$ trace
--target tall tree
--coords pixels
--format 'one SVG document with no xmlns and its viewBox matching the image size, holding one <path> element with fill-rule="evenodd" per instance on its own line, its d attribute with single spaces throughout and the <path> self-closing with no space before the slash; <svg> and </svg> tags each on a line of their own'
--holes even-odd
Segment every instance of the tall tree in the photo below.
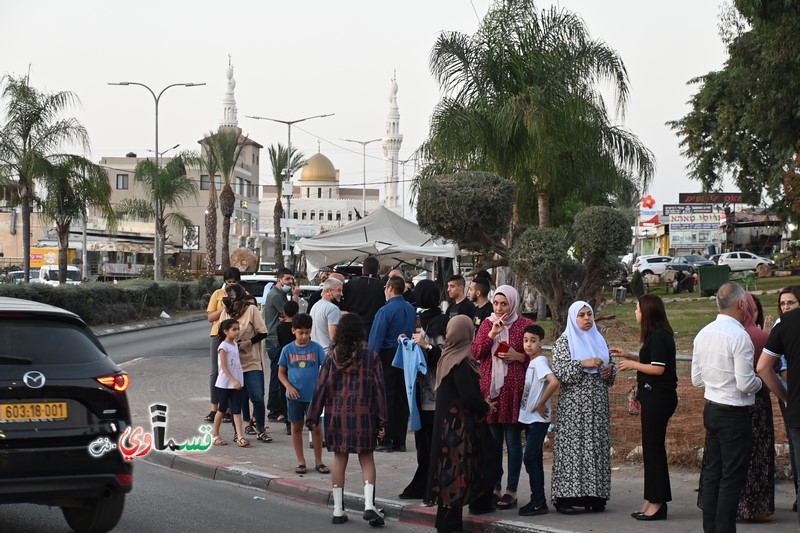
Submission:
<svg viewBox="0 0 800 533">
<path fill-rule="evenodd" d="M 552 202 L 590 192 L 596 197 L 598 191 L 610 195 L 620 181 L 635 178 L 643 189 L 654 172 L 654 156 L 632 133 L 614 124 L 598 88 L 601 83 L 610 82 L 616 91 L 615 105 L 618 116 L 623 117 L 629 91 L 627 73 L 619 55 L 604 42 L 591 39 L 584 22 L 576 15 L 554 7 L 538 13 L 532 0 L 498 0 L 492 6 L 474 36 L 450 31 L 441 34 L 431 52 L 430 67 L 445 95 L 434 110 L 429 137 L 423 147 L 422 156 L 433 163 L 434 172 L 464 170 L 487 170 L 517 182 L 516 219 L 526 222 L 538 216 L 539 226 L 549 226 Z"/>
<path fill-rule="evenodd" d="M 217 249 L 217 211 L 218 207 L 217 200 L 216 177 L 219 172 L 218 166 L 215 154 L 204 138 L 201 142 L 203 148 L 202 153 L 197 162 L 201 169 L 201 173 L 207 173 L 209 182 L 209 196 L 204 221 L 205 225 L 206 247 L 205 263 L 208 270 L 214 269 L 217 257 L 216 253 Z M 209 132 L 208 138 L 216 134 L 213 132 Z"/>
<path fill-rule="evenodd" d="M 106 170 L 98 165 L 91 164 L 86 167 L 84 158 L 68 156 L 52 166 L 41 180 L 44 191 L 44 198 L 37 202 L 41 210 L 41 216 L 55 224 L 58 237 L 59 259 L 59 283 L 66 284 L 67 268 L 67 254 L 69 247 L 69 236 L 72 222 L 77 219 L 83 219 L 87 205 L 96 208 L 107 221 L 106 230 L 113 232 L 116 224 L 114 211 L 110 202 L 111 188 Z"/>
<path fill-rule="evenodd" d="M 222 175 L 223 185 L 219 198 L 221 211 L 223 218 L 221 260 L 222 269 L 230 267 L 230 250 L 229 246 L 230 234 L 230 225 L 235 206 L 235 194 L 231 185 L 236 165 L 248 138 L 247 136 L 242 136 L 240 128 L 221 128 L 207 138 L 209 147 L 213 151 L 219 171 Z"/>
<path fill-rule="evenodd" d="M 10 177 L 15 186 L 22 213 L 22 228 L 24 281 L 28 282 L 30 278 L 31 212 L 36 196 L 36 183 L 52 171 L 53 165 L 68 157 L 80 162 L 87 168 L 93 165 L 89 160 L 76 155 L 70 156 L 60 152 L 64 146 L 77 145 L 87 152 L 89 148 L 89 137 L 84 127 L 76 118 L 63 116 L 67 109 L 79 102 L 75 93 L 67 91 L 49 93 L 38 90 L 30 84 L 30 74 L 18 77 L 8 75 L 3 77 L 2 97 L 5 101 L 5 119 L 0 125 L 0 174 Z"/>
<path fill-rule="evenodd" d="M 160 257 L 164 258 L 164 247 L 170 226 L 180 230 L 186 229 L 193 232 L 194 222 L 186 215 L 176 210 L 184 201 L 197 196 L 197 187 L 193 180 L 186 175 L 186 161 L 196 161 L 193 153 L 185 153 L 172 158 L 163 168 L 159 168 L 155 161 L 148 159 L 140 161 L 133 170 L 135 179 L 142 182 L 146 193 L 147 198 L 127 198 L 118 204 L 115 210 L 117 218 L 133 217 L 146 221 L 155 221 L 159 237 Z M 156 201 L 162 206 L 160 216 L 156 219 Z"/>
<path fill-rule="evenodd" d="M 305 166 L 306 162 L 304 154 L 293 147 L 290 155 L 286 147 L 280 143 L 276 145 L 271 145 L 268 150 L 276 191 L 276 200 L 273 212 L 273 231 L 275 236 L 274 253 L 274 261 L 278 269 L 284 267 L 283 248 L 280 222 L 283 217 L 284 212 L 282 204 L 283 184 L 283 178 L 287 168 L 287 159 L 288 159 L 289 176 L 292 176 L 296 171 Z"/>
<path fill-rule="evenodd" d="M 689 160 L 690 177 L 699 180 L 706 191 L 720 186 L 727 175 L 731 177 L 750 203 L 758 203 L 764 195 L 793 213 L 800 213 L 800 97 L 797 90 L 800 80 L 800 57 L 796 52 L 800 44 L 800 4 L 781 0 L 736 0 L 721 12 L 720 35 L 728 49 L 728 57 L 722 69 L 691 80 L 699 88 L 690 101 L 692 110 L 680 120 L 668 123 L 681 139 L 680 144 Z"/>
</svg>

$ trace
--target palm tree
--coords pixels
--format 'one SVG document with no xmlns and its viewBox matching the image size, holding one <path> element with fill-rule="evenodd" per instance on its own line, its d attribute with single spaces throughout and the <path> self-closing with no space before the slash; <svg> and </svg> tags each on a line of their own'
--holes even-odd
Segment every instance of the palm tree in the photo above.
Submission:
<svg viewBox="0 0 800 533">
<path fill-rule="evenodd" d="M 30 85 L 30 74 L 17 77 L 8 75 L 3 78 L 5 84 L 1 96 L 6 100 L 5 121 L 0 127 L 0 174 L 9 177 L 15 185 L 22 212 L 22 229 L 24 281 L 28 283 L 30 276 L 30 252 L 31 236 L 30 227 L 32 207 L 36 197 L 36 183 L 51 171 L 53 164 L 67 157 L 79 159 L 86 168 L 93 165 L 90 161 L 78 156 L 67 156 L 58 152 L 65 145 L 78 144 L 84 151 L 89 149 L 89 139 L 85 128 L 73 117 L 61 117 L 67 108 L 79 102 L 75 93 L 67 91 L 49 93 L 43 92 Z"/>
<path fill-rule="evenodd" d="M 209 181 L 209 197 L 205 215 L 206 256 L 205 257 L 206 269 L 211 270 L 216 266 L 217 232 L 217 200 L 216 177 L 219 172 L 216 157 L 214 151 L 210 149 L 205 139 L 201 143 L 204 149 L 202 155 L 197 162 L 201 168 L 201 172 L 207 173 Z M 214 131 L 209 133 L 208 137 L 215 135 Z"/>
<path fill-rule="evenodd" d="M 193 221 L 183 213 L 173 210 L 191 197 L 197 198 L 197 187 L 193 180 L 186 175 L 186 163 L 195 161 L 195 155 L 190 152 L 173 157 L 163 168 L 159 168 L 155 161 L 148 159 L 140 161 L 134 169 L 135 180 L 141 181 L 147 194 L 147 198 L 127 198 L 118 204 L 115 211 L 118 218 L 132 217 L 147 221 L 155 220 L 160 250 L 159 256 L 163 259 L 168 227 L 173 227 L 193 231 Z M 157 202 L 161 205 L 161 213 L 157 220 L 155 207 Z"/>
<path fill-rule="evenodd" d="M 595 190 L 614 191 L 619 181 L 635 174 L 644 186 L 653 175 L 653 155 L 633 134 L 613 124 L 597 86 L 601 82 L 611 82 L 616 92 L 615 104 L 618 114 L 623 117 L 629 91 L 627 73 L 619 55 L 603 42 L 591 39 L 584 23 L 578 16 L 555 7 L 538 13 L 532 0 L 508 0 L 497 2 L 482 21 L 479 29 L 472 37 L 455 31 L 441 34 L 430 53 L 430 68 L 446 95 L 434 111 L 429 138 L 424 145 L 423 155 L 441 168 L 443 164 L 453 170 L 489 170 L 516 181 L 518 193 L 516 207 L 518 217 L 530 218 L 537 213 L 540 226 L 549 226 L 552 199 L 569 198 L 578 191 Z"/>
<path fill-rule="evenodd" d="M 271 145 L 268 150 L 276 191 L 276 200 L 273 212 L 273 229 L 275 237 L 274 252 L 274 261 L 277 268 L 284 268 L 283 248 L 280 222 L 284 212 L 282 204 L 283 182 L 284 175 L 287 167 L 287 158 L 289 161 L 289 176 L 291 176 L 298 170 L 304 166 L 306 162 L 304 154 L 293 147 L 289 158 L 286 147 L 278 142 L 277 146 Z"/>
<path fill-rule="evenodd" d="M 50 170 L 42 179 L 45 197 L 38 202 L 42 217 L 54 223 L 57 231 L 59 252 L 59 283 L 66 284 L 67 266 L 67 252 L 69 248 L 69 236 L 72 223 L 75 219 L 83 219 L 85 224 L 85 215 L 87 206 L 93 206 L 106 218 L 108 231 L 113 231 L 116 224 L 114 212 L 110 202 L 111 190 L 106 170 L 94 164 L 86 166 L 82 158 L 68 156 L 52 166 Z"/>
<path fill-rule="evenodd" d="M 224 183 L 219 197 L 220 203 L 220 209 L 223 217 L 221 261 L 222 269 L 230 267 L 230 253 L 229 249 L 230 223 L 235 207 L 235 194 L 231 186 L 231 182 L 236 164 L 247 141 L 248 136 L 242 136 L 240 128 L 220 128 L 217 133 L 212 134 L 207 138 L 209 147 L 213 152 Z"/>
</svg>

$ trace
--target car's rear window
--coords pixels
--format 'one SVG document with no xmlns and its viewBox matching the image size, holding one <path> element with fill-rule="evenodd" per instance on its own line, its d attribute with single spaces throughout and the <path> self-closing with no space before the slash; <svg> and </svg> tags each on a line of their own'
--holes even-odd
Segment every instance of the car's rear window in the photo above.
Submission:
<svg viewBox="0 0 800 533">
<path fill-rule="evenodd" d="M 54 319 L 44 318 L 37 319 L 5 317 L 0 318 L 0 356 L 20 357 L 30 359 L 33 364 L 78 364 L 96 361 L 107 357 L 87 334 L 77 326 Z"/>
<path fill-rule="evenodd" d="M 243 280 L 238 283 L 246 289 L 248 293 L 257 298 L 259 298 L 263 295 L 265 286 L 271 282 L 267 281 L 245 281 Z"/>
</svg>

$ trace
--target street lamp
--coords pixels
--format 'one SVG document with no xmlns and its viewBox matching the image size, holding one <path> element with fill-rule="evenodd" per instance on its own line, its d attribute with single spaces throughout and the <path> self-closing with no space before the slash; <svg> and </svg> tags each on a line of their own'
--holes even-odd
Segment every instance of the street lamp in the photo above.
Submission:
<svg viewBox="0 0 800 533">
<path fill-rule="evenodd" d="M 370 144 L 370 143 L 382 140 L 381 138 L 371 139 L 373 140 L 364 141 L 349 139 L 343 139 L 344 141 L 349 142 L 357 143 L 362 145 L 362 169 L 363 173 L 362 196 L 362 212 L 361 216 L 364 217 L 366 216 L 366 145 Z"/>
<path fill-rule="evenodd" d="M 181 145 L 179 143 L 175 145 L 161 152 L 160 151 L 159 157 L 163 157 L 163 155 L 172 150 L 175 149 Z M 147 149 L 146 151 L 148 152 L 155 153 L 155 150 Z"/>
<path fill-rule="evenodd" d="M 284 255 L 290 256 L 290 232 L 289 221 L 291 218 L 291 200 L 293 196 L 293 185 L 291 179 L 291 177 L 285 169 L 283 172 L 284 176 L 282 186 L 283 197 L 286 199 L 287 205 L 287 213 L 286 217 L 287 221 L 286 228 L 286 236 L 285 251 Z"/>
<path fill-rule="evenodd" d="M 147 89 L 153 97 L 155 106 L 155 151 L 157 168 L 160 168 L 160 155 L 158 147 L 159 122 L 158 119 L 158 108 L 161 97 L 167 89 L 177 86 L 190 87 L 203 86 L 207 83 L 196 83 L 192 82 L 184 83 L 176 83 L 168 85 L 161 90 L 157 95 L 148 85 L 138 82 L 126 81 L 124 82 L 109 82 L 108 85 L 121 86 L 137 85 Z M 158 226 L 161 215 L 161 203 L 160 198 L 155 197 L 155 216 L 156 220 L 155 224 L 154 247 L 154 280 L 159 281 L 163 276 L 163 259 L 161 251 L 161 247 L 165 243 L 161 243 L 158 233 Z"/>
<path fill-rule="evenodd" d="M 329 114 L 321 114 L 294 120 L 284 120 L 271 118 L 267 117 L 246 115 L 246 118 L 271 121 L 287 125 L 288 129 L 287 148 L 286 166 L 284 170 L 284 177 L 282 187 L 284 197 L 288 196 L 287 201 L 288 205 L 287 209 L 290 209 L 290 199 L 293 193 L 293 188 L 291 180 L 291 175 L 290 166 L 292 149 L 291 146 L 291 126 L 297 123 L 317 118 L 322 118 L 335 115 L 334 112 Z M 286 251 L 290 251 L 289 244 L 289 228 L 287 219 L 287 236 Z"/>
</svg>

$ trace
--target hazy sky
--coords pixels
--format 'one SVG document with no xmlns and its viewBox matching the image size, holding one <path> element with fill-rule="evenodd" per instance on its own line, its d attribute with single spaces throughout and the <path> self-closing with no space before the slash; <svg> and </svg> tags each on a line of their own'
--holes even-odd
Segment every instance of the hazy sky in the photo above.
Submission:
<svg viewBox="0 0 800 533">
<path fill-rule="evenodd" d="M 111 81 L 139 81 L 157 91 L 174 82 L 207 82 L 206 87 L 168 89 L 160 103 L 160 150 L 180 142 L 181 149 L 197 149 L 196 141 L 220 122 L 228 53 L 234 63 L 240 128 L 264 146 L 286 141 L 287 129 L 284 125 L 247 119 L 246 114 L 290 120 L 323 113 L 336 113 L 333 117 L 313 120 L 292 127 L 292 143 L 310 156 L 320 147 L 340 171 L 342 184 L 362 184 L 362 147 L 342 141 L 343 137 L 365 140 L 384 136 L 390 80 L 396 70 L 403 142 L 400 159 L 408 158 L 427 135 L 429 117 L 441 94 L 428 69 L 428 54 L 440 30 L 456 30 L 472 34 L 491 3 L 487 0 L 317 0 L 213 2 L 208 0 L 115 2 L 87 0 L 72 2 L 49 0 L 32 2 L 1 0 L 0 74 L 23 74 L 30 66 L 32 83 L 40 89 L 75 91 L 83 105 L 74 112 L 90 132 L 93 159 L 133 152 L 146 156 L 154 141 L 154 103 L 144 88 L 107 86 Z M 692 89 L 686 80 L 721 67 L 725 52 L 717 34 L 718 1 L 565 0 L 538 3 L 540 9 L 556 3 L 583 16 L 593 37 L 604 40 L 621 54 L 630 75 L 631 101 L 624 124 L 644 141 L 657 157 L 657 174 L 649 191 L 660 205 L 677 202 L 678 192 L 698 192 L 700 183 L 689 181 L 675 135 L 664 124 L 685 114 Z M 382 183 L 385 175 L 380 142 L 367 146 L 367 182 Z M 264 150 L 261 182 L 272 179 Z M 406 166 L 406 179 L 410 179 L 413 163 Z"/>
</svg>

